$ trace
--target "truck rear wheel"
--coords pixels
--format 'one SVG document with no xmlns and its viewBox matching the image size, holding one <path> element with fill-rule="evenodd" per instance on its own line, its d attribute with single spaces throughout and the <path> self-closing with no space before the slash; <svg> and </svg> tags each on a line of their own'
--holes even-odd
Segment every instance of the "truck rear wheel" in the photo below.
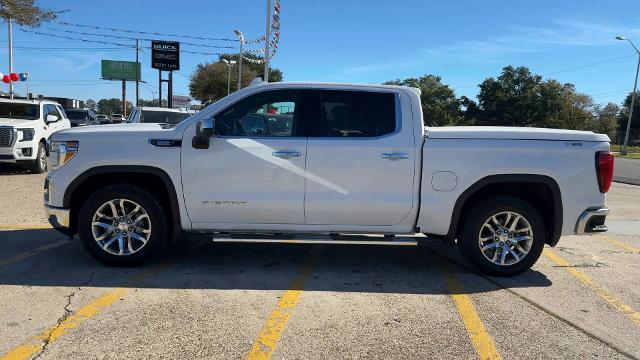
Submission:
<svg viewBox="0 0 640 360">
<path fill-rule="evenodd" d="M 530 204 L 519 199 L 507 197 L 500 197 L 487 200 L 475 206 L 468 212 L 458 236 L 461 253 L 467 260 L 484 273 L 495 276 L 512 276 L 523 272 L 532 267 L 541 255 L 545 242 L 545 232 L 544 223 L 538 211 Z"/>
<path fill-rule="evenodd" d="M 94 258 L 108 265 L 117 266 L 135 266 L 143 263 L 161 250 L 167 239 L 167 217 L 161 205 L 151 193 L 132 185 L 111 185 L 97 191 L 85 202 L 80 211 L 78 219 L 78 233 L 84 246 Z"/>
</svg>

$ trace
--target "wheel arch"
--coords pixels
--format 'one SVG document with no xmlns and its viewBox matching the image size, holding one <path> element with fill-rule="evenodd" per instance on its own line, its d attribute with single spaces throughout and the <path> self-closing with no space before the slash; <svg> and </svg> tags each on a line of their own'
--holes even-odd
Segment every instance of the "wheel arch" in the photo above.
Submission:
<svg viewBox="0 0 640 360">
<path fill-rule="evenodd" d="M 67 187 L 63 196 L 63 207 L 71 209 L 70 226 L 73 233 L 77 233 L 77 218 L 81 206 L 94 191 L 105 186 L 119 183 L 139 186 L 146 190 L 150 190 L 161 197 L 161 202 L 168 206 L 172 233 L 175 240 L 181 234 L 180 212 L 176 189 L 170 176 L 163 170 L 157 167 L 140 165 L 114 165 L 112 166 L 101 166 L 89 169 L 75 178 Z"/>
<path fill-rule="evenodd" d="M 556 181 L 549 176 L 533 174 L 502 174 L 488 176 L 479 180 L 467 188 L 458 198 L 455 203 L 451 221 L 446 238 L 451 241 L 455 239 L 465 215 L 473 206 L 478 201 L 496 196 L 512 196 L 529 202 L 539 211 L 544 221 L 546 230 L 545 242 L 552 246 L 556 245 L 562 233 L 563 217 L 563 209 L 561 191 Z"/>
</svg>

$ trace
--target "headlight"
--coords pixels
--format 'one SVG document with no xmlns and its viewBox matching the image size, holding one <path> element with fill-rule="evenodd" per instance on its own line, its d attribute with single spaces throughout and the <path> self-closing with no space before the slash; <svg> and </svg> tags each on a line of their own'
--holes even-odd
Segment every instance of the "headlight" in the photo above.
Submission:
<svg viewBox="0 0 640 360">
<path fill-rule="evenodd" d="M 78 152 L 79 144 L 77 141 L 66 141 L 62 142 L 58 141 L 53 141 L 50 143 L 49 158 L 49 164 L 52 170 L 61 167 L 73 158 L 76 154 Z"/>
<path fill-rule="evenodd" d="M 18 141 L 29 141 L 33 140 L 35 132 L 35 130 L 31 128 L 24 128 L 20 129 L 17 129 L 21 134 L 20 140 Z"/>
</svg>

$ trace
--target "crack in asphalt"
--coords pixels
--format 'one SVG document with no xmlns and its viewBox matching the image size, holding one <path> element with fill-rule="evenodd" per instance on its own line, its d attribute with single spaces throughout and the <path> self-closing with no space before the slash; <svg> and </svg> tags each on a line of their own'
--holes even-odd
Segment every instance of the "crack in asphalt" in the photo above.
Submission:
<svg viewBox="0 0 640 360">
<path fill-rule="evenodd" d="M 597 261 L 594 263 L 584 263 L 572 265 L 556 265 L 553 267 L 560 268 L 596 268 L 605 267 L 609 267 L 611 266 L 607 264 L 602 262 Z"/>
<path fill-rule="evenodd" d="M 66 295 L 66 303 L 63 308 L 64 312 L 62 316 L 58 318 L 55 326 L 48 332 L 46 337 L 43 341 L 41 349 L 33 356 L 32 360 L 38 359 L 46 350 L 50 342 L 52 334 L 59 328 L 63 321 L 64 321 L 73 313 L 69 308 L 73 299 L 77 293 L 87 286 L 93 281 L 96 271 L 93 271 L 89 276 L 88 280 L 83 283 L 74 290 L 70 294 Z"/>
</svg>

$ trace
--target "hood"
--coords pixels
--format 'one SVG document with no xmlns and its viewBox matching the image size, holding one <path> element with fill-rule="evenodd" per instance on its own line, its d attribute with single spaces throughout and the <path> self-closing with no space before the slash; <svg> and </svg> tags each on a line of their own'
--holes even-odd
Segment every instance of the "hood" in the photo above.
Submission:
<svg viewBox="0 0 640 360">
<path fill-rule="evenodd" d="M 606 134 L 598 134 L 588 131 L 540 128 L 518 127 L 494 127 L 488 126 L 484 127 L 480 126 L 475 127 L 471 126 L 467 127 L 462 126 L 458 127 L 426 127 L 427 138 L 438 139 L 493 139 L 516 140 L 544 140 L 569 141 L 611 142 L 609 138 Z"/>
<path fill-rule="evenodd" d="M 14 119 L 6 118 L 0 118 L 0 126 L 5 126 L 19 128 L 24 128 L 33 127 L 37 125 L 37 120 Z"/>
<path fill-rule="evenodd" d="M 71 135 L 89 133 L 124 133 L 137 132 L 152 131 L 163 130 L 159 124 L 145 123 L 127 123 L 123 124 L 94 125 L 90 126 L 76 127 L 59 131 L 58 134 Z"/>
<path fill-rule="evenodd" d="M 163 129 L 159 124 L 123 124 L 101 125 L 92 125 L 69 128 L 56 132 L 52 135 L 52 140 L 59 141 L 97 138 L 126 139 L 124 138 L 133 139 L 138 137 L 157 136 L 161 136 L 170 134 L 176 129 L 172 128 Z"/>
</svg>

